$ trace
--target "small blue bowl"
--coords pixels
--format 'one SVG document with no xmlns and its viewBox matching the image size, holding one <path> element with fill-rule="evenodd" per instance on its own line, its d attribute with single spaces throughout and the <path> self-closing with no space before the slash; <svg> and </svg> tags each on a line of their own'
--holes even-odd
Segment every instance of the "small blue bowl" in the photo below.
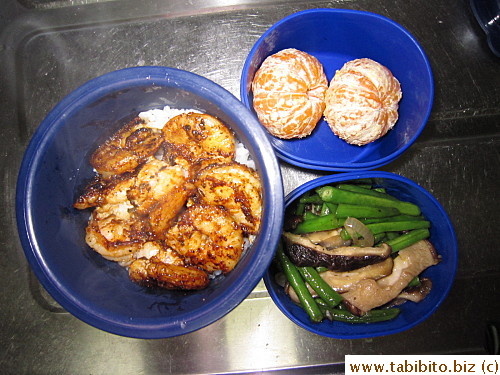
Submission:
<svg viewBox="0 0 500 375">
<path fill-rule="evenodd" d="M 386 66 L 401 83 L 403 95 L 399 108 L 399 119 L 392 130 L 382 138 L 365 146 L 350 145 L 336 136 L 323 118 L 311 135 L 301 139 L 285 140 L 269 136 L 279 158 L 297 166 L 319 170 L 344 171 L 375 169 L 392 161 L 412 145 L 422 131 L 430 115 L 433 102 L 434 90 L 433 76 L 429 62 L 421 46 L 409 32 L 397 23 L 383 16 L 363 11 L 336 9 L 311 9 L 292 14 L 276 23 L 261 36 L 251 50 L 245 62 L 242 72 L 240 86 L 240 96 L 244 104 L 253 111 L 253 98 L 251 90 L 251 84 L 256 71 L 267 57 L 285 48 L 295 48 L 306 52 L 316 57 L 322 63 L 329 82 L 345 62 L 359 58 L 370 58 Z"/>
<path fill-rule="evenodd" d="M 414 203 L 420 207 L 423 214 L 431 223 L 431 235 L 430 239 L 442 259 L 440 263 L 425 270 L 422 275 L 431 279 L 433 284 L 432 289 L 428 296 L 419 303 L 407 302 L 400 307 L 401 311 L 397 318 L 390 321 L 367 324 L 352 324 L 340 322 L 331 322 L 326 320 L 320 323 L 313 323 L 304 310 L 292 301 L 281 286 L 275 282 L 276 267 L 272 265 L 264 276 L 265 284 L 272 298 L 280 310 L 291 320 L 299 326 L 316 334 L 332 338 L 345 339 L 364 338 L 388 335 L 401 332 L 411 328 L 427 319 L 441 304 L 447 296 L 452 286 L 457 267 L 458 251 L 457 242 L 454 230 L 449 218 L 441 205 L 430 193 L 417 184 L 408 179 L 392 173 L 386 172 L 361 171 L 321 177 L 306 183 L 291 192 L 285 199 L 285 209 L 306 192 L 325 185 L 338 183 L 367 178 L 372 179 L 374 185 L 386 188 L 388 193 L 400 199 Z"/>
<path fill-rule="evenodd" d="M 500 1 L 496 0 L 470 0 L 470 5 L 473 13 L 478 23 L 485 33 L 489 47 L 494 54 L 498 57 L 500 57 Z"/>
<path fill-rule="evenodd" d="M 28 261 L 43 286 L 62 307 L 83 321 L 105 331 L 125 336 L 141 338 L 165 338 L 191 332 L 214 322 L 236 307 L 255 287 L 272 260 L 274 249 L 280 236 L 283 217 L 283 191 L 279 166 L 268 138 L 253 115 L 229 92 L 207 79 L 185 71 L 164 67 L 138 67 L 115 71 L 89 81 L 64 98 L 47 116 L 34 134 L 23 159 L 17 183 L 16 208 L 19 235 Z M 256 164 L 263 186 L 263 208 L 262 229 L 235 269 L 227 275 L 216 277 L 205 290 L 195 292 L 155 290 L 142 287 L 130 281 L 126 270 L 115 263 L 106 260 L 87 246 L 84 239 L 86 226 L 90 213 L 73 209 L 71 205 L 94 174 L 89 162 L 89 156 L 101 142 L 139 112 L 168 105 L 173 108 L 200 110 L 218 117 L 234 131 L 239 140 L 245 144 Z"/>
</svg>

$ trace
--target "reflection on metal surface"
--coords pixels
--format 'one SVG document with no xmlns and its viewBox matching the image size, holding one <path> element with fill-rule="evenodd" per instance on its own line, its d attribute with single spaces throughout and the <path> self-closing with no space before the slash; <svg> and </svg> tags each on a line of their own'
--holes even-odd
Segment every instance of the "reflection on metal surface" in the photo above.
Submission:
<svg viewBox="0 0 500 375">
<path fill-rule="evenodd" d="M 106 1 L 117 1 L 115 0 L 18 0 L 22 5 L 28 8 L 46 9 L 50 9 L 62 7 L 75 6 L 87 5 L 88 4 L 105 2 Z"/>
<path fill-rule="evenodd" d="M 28 269 L 29 284 L 29 288 L 32 296 L 35 301 L 43 308 L 53 313 L 64 314 L 68 314 L 47 292 L 38 281 L 36 277 L 32 271 Z"/>
<path fill-rule="evenodd" d="M 491 52 L 465 0 L 461 0 L 452 6 L 444 0 L 416 4 L 397 0 L 309 1 L 156 1 L 145 2 L 114 0 L 95 3 L 62 0 L 56 8 L 40 10 L 41 5 L 57 2 L 31 0 L 32 10 L 26 10 L 13 0 L 8 0 L 0 10 L 0 47 L 0 168 L 2 172 L 0 249 L 2 261 L 0 267 L 5 276 L 0 287 L 0 338 L 4 345 L 0 361 L 4 373 L 68 373 L 77 374 L 100 373 L 181 373 L 185 374 L 254 372 L 283 369 L 284 373 L 325 373 L 337 371 L 346 354 L 484 353 L 484 329 L 489 321 L 499 321 L 500 299 L 491 297 L 500 289 L 500 254 L 495 247 L 500 238 L 493 224 L 499 215 L 498 182 L 500 178 L 499 142 L 500 126 L 500 81 L 498 60 Z M 89 79 L 118 68 L 151 64 L 181 68 L 207 77 L 238 95 L 240 74 L 246 55 L 260 35 L 277 20 L 296 11 L 315 7 L 338 7 L 367 10 L 387 16 L 406 27 L 423 46 L 431 62 L 436 84 L 435 103 L 430 122 L 415 145 L 397 160 L 383 168 L 412 179 L 434 194 L 450 215 L 458 236 L 460 252 L 458 276 L 454 289 L 444 304 L 429 320 L 407 332 L 368 340 L 331 340 L 309 333 L 290 322 L 273 304 L 261 282 L 243 303 L 218 322 L 191 334 L 164 340 L 136 340 L 112 335 L 88 326 L 62 310 L 33 279 L 16 235 L 14 206 L 17 169 L 30 135 L 51 108 L 66 94 Z M 282 163 L 285 193 L 323 173 L 301 169 Z"/>
<path fill-rule="evenodd" d="M 242 323 L 251 328 L 245 330 L 245 338 L 248 342 L 259 343 L 250 350 L 243 350 L 247 353 L 243 356 L 239 351 L 233 351 L 229 353 L 230 366 L 227 368 L 248 368 L 253 365 L 255 370 L 262 370 L 273 367 L 284 360 L 290 363 L 298 363 L 300 354 L 295 349 L 288 352 L 286 358 L 279 358 L 283 353 L 276 346 L 270 345 L 271 332 L 277 331 L 281 332 L 279 340 L 284 343 L 295 343 L 298 338 L 295 331 L 287 330 L 282 327 L 278 329 L 276 320 L 269 319 L 273 316 L 271 311 L 274 307 L 271 300 L 268 298 L 264 301 L 248 301 L 245 307 L 243 314 L 231 314 L 226 321 L 225 327 L 226 345 L 235 347 L 241 345 Z"/>
</svg>

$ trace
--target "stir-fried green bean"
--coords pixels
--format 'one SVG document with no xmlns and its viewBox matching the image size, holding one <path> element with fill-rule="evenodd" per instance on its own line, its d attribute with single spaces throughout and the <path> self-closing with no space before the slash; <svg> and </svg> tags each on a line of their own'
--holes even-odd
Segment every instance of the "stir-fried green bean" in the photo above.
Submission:
<svg viewBox="0 0 500 375">
<path fill-rule="evenodd" d="M 318 295 L 320 297 L 327 303 L 329 307 L 333 308 L 337 306 L 343 299 L 341 295 L 334 290 L 332 288 L 319 274 L 313 267 L 296 267 L 304 279 Z"/>
<path fill-rule="evenodd" d="M 395 222 L 389 221 L 371 224 L 367 224 L 366 227 L 375 235 L 384 233 L 389 232 L 398 232 L 411 230 L 422 229 L 426 229 L 430 227 L 430 222 L 425 220 L 417 220 L 415 221 L 397 221 Z M 345 229 L 341 229 L 341 235 L 344 240 L 352 239 Z"/>
<path fill-rule="evenodd" d="M 348 191 L 360 193 L 370 195 L 377 197 L 387 198 L 388 199 L 396 200 L 398 199 L 390 195 L 386 193 L 385 189 L 379 189 L 381 188 L 375 189 L 376 188 L 369 189 L 365 188 L 361 185 L 355 184 L 340 184 L 336 186 L 336 187 L 343 190 L 348 190 Z"/>
<path fill-rule="evenodd" d="M 386 232 L 396 232 L 410 230 L 425 228 L 430 228 L 430 222 L 425 220 L 418 220 L 416 221 L 399 221 L 393 222 L 389 221 L 385 222 L 370 224 L 365 225 L 371 230 L 373 234 L 375 234 Z"/>
<path fill-rule="evenodd" d="M 319 204 L 323 203 L 323 201 L 319 195 L 315 194 L 313 195 L 307 196 L 300 198 L 299 202 L 302 203 L 314 203 Z"/>
<path fill-rule="evenodd" d="M 340 205 L 339 203 L 335 212 L 336 216 L 340 218 L 354 217 L 359 219 L 364 218 L 385 218 L 399 215 L 399 210 L 394 207 L 382 207 L 366 206 L 351 204 L 341 203 Z"/>
<path fill-rule="evenodd" d="M 345 220 L 339 219 L 333 214 L 322 215 L 324 216 L 315 215 L 315 217 L 311 217 L 298 224 L 294 232 L 297 234 L 301 234 L 313 232 L 318 231 L 329 230 L 339 228 L 343 226 Z"/>
<path fill-rule="evenodd" d="M 359 192 L 354 192 L 337 188 L 332 186 L 325 186 L 317 190 L 318 195 L 325 201 L 339 204 L 342 203 L 363 205 L 379 207 L 393 207 L 398 209 L 401 214 L 413 215 L 414 216 L 420 215 L 421 212 L 418 206 L 410 202 L 401 201 L 396 199 L 387 195 L 383 197 L 366 194 Z"/>
<path fill-rule="evenodd" d="M 302 306 L 313 322 L 318 322 L 322 321 L 324 317 L 322 312 L 307 288 L 299 272 L 296 267 L 288 258 L 284 252 L 280 242 L 277 252 L 277 257 L 280 263 L 286 278 L 297 295 Z"/>
<path fill-rule="evenodd" d="M 398 215 L 394 216 L 388 217 L 375 218 L 371 218 L 363 219 L 362 221 L 365 225 L 389 221 L 393 222 L 400 221 L 408 221 L 425 220 L 425 218 L 421 215 L 416 216 L 408 215 Z"/>
<path fill-rule="evenodd" d="M 386 321 L 391 320 L 397 317 L 400 312 L 399 308 L 378 309 L 371 310 L 364 315 L 361 316 L 355 315 L 346 310 L 338 309 L 332 309 L 322 306 L 319 307 L 325 315 L 330 316 L 332 320 L 344 322 L 349 323 L 372 323 Z"/>
<path fill-rule="evenodd" d="M 391 247 L 393 253 L 401 250 L 421 240 L 429 238 L 430 234 L 429 230 L 426 228 L 421 229 L 416 229 L 407 233 L 401 235 L 393 239 L 389 240 L 385 242 Z"/>
<path fill-rule="evenodd" d="M 419 276 L 415 276 L 408 284 L 407 287 L 413 287 L 421 285 L 421 282 Z"/>
<path fill-rule="evenodd" d="M 384 243 L 390 246 L 393 254 L 419 241 L 430 237 L 430 222 L 423 216 L 419 207 L 413 203 L 400 200 L 386 192 L 385 188 L 374 188 L 368 180 L 365 185 L 348 183 L 321 187 L 311 193 L 307 193 L 298 200 L 295 213 L 301 220 L 293 230 L 296 235 L 342 228 L 340 235 L 345 240 L 352 239 L 343 227 L 347 218 L 355 218 L 361 221 L 373 235 L 375 247 Z M 315 323 L 327 318 L 331 320 L 352 323 L 372 323 L 394 319 L 400 312 L 399 308 L 374 309 L 360 316 L 351 313 L 344 304 L 342 295 L 336 292 L 319 274 L 328 270 L 323 267 L 296 267 L 285 254 L 280 244 L 277 256 L 290 285 L 295 291 L 303 308 Z M 418 275 L 408 286 L 419 285 Z M 309 287 L 316 292 L 318 298 L 312 298 Z"/>
</svg>

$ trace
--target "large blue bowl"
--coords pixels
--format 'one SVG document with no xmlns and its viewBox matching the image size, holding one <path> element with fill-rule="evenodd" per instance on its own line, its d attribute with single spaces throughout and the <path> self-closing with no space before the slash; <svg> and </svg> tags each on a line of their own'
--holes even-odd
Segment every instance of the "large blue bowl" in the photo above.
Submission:
<svg viewBox="0 0 500 375">
<path fill-rule="evenodd" d="M 364 146 L 350 145 L 336 136 L 329 128 L 325 121 L 321 120 L 312 134 L 304 139 L 284 140 L 272 136 L 271 141 L 279 158 L 297 166 L 320 170 L 343 171 L 375 169 L 392 161 L 412 145 L 422 131 L 429 117 L 433 103 L 434 87 L 432 72 L 429 62 L 422 48 L 413 36 L 404 28 L 395 22 L 383 16 L 363 11 L 336 9 L 311 9 L 292 14 L 273 25 L 259 38 L 248 55 L 242 71 L 240 86 L 240 96 L 244 104 L 253 111 L 253 98 L 251 90 L 251 83 L 256 72 L 266 57 L 286 48 L 295 48 L 306 52 L 316 57 L 323 64 L 328 80 L 332 79 L 336 72 L 347 61 L 359 58 L 370 58 L 388 67 L 401 84 L 403 95 L 399 109 L 399 119 L 394 127 L 388 134 L 376 141 Z"/>
<path fill-rule="evenodd" d="M 257 284 L 271 261 L 280 234 L 283 217 L 283 195 L 280 171 L 272 146 L 255 118 L 234 96 L 213 82 L 192 73 L 165 67 L 138 67 L 111 72 L 88 82 L 67 96 L 48 114 L 35 133 L 26 151 L 18 178 L 16 202 L 17 219 L 20 238 L 28 261 L 41 283 L 61 306 L 80 319 L 100 329 L 121 335 L 142 338 L 164 338 L 192 332 L 217 320 L 241 303 Z M 89 156 L 103 140 L 138 112 L 155 108 L 161 108 L 167 105 L 176 109 L 194 108 L 216 116 L 229 126 L 249 150 L 256 164 L 263 186 L 263 209 L 262 228 L 253 245 L 244 255 L 235 269 L 227 275 L 215 278 L 207 289 L 196 292 L 153 290 L 141 287 L 129 281 L 127 271 L 116 263 L 105 260 L 86 245 L 84 238 L 89 212 L 72 209 L 72 204 L 94 172 L 89 164 Z"/>
<path fill-rule="evenodd" d="M 324 321 L 320 323 L 313 323 L 304 310 L 292 301 L 281 286 L 275 282 L 276 267 L 271 266 L 264 276 L 266 286 L 272 298 L 278 307 L 288 318 L 301 327 L 322 336 L 343 339 L 363 338 L 387 335 L 397 333 L 411 328 L 427 319 L 439 306 L 446 298 L 451 288 L 457 268 L 458 251 L 455 233 L 449 218 L 441 205 L 429 192 L 411 180 L 392 173 L 363 171 L 321 177 L 306 183 L 291 192 L 285 199 L 285 207 L 289 207 L 297 199 L 306 192 L 317 188 L 321 186 L 360 179 L 369 178 L 373 180 L 374 185 L 386 188 L 388 193 L 400 199 L 417 204 L 426 218 L 431 221 L 431 240 L 442 259 L 440 263 L 425 270 L 422 275 L 431 279 L 433 285 L 430 294 L 420 303 L 407 302 L 400 307 L 401 311 L 398 317 L 391 321 L 366 324 L 353 324 L 337 322 Z"/>
</svg>

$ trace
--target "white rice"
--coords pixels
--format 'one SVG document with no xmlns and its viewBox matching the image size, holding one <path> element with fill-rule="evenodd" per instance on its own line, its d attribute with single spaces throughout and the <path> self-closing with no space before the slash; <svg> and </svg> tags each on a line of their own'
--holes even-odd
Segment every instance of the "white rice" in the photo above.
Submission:
<svg viewBox="0 0 500 375">
<path fill-rule="evenodd" d="M 153 128 L 162 129 L 167 122 L 172 118 L 178 115 L 185 113 L 193 112 L 198 113 L 203 113 L 199 111 L 192 109 L 177 109 L 166 106 L 162 109 L 154 109 L 147 111 L 139 113 L 139 117 L 146 122 L 147 126 Z"/>
<path fill-rule="evenodd" d="M 235 161 L 241 164 L 243 164 L 255 170 L 256 168 L 255 162 L 252 159 L 248 150 L 244 145 L 244 144 L 238 141 L 236 143 Z"/>
<path fill-rule="evenodd" d="M 142 247 L 142 248 L 135 253 L 134 256 L 135 259 L 145 258 L 149 259 L 159 253 L 159 249 L 157 246 L 153 246 L 151 242 L 146 242 Z"/>
</svg>

